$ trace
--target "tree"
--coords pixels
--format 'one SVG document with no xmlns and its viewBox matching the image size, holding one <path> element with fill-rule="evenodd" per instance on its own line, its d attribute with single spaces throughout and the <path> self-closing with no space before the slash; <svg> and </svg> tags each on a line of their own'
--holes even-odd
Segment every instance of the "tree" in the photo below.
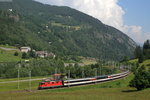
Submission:
<svg viewBox="0 0 150 100">
<path fill-rule="evenodd" d="M 22 55 L 22 59 L 26 59 L 29 58 L 27 53 L 23 52 Z"/>
<path fill-rule="evenodd" d="M 29 53 L 29 56 L 33 58 L 36 58 L 36 54 L 35 51 L 31 50 Z"/>
<path fill-rule="evenodd" d="M 141 63 L 144 61 L 143 53 L 141 53 L 139 57 L 138 62 Z"/>
<path fill-rule="evenodd" d="M 134 52 L 134 56 L 135 58 L 139 58 L 141 53 L 143 53 L 141 51 L 141 47 L 139 46 L 137 46 Z"/>
<path fill-rule="evenodd" d="M 137 69 L 140 67 L 139 62 L 133 63 L 133 66 L 131 67 L 131 71 L 135 74 Z"/>
<path fill-rule="evenodd" d="M 14 56 L 18 56 L 20 54 L 16 51 L 14 54 Z"/>
<path fill-rule="evenodd" d="M 150 77 L 149 71 L 146 70 L 145 66 L 141 66 L 137 71 L 135 74 L 135 76 L 133 80 L 131 80 L 129 86 L 137 88 L 137 90 L 142 90 L 146 88 L 149 88 L 150 86 L 150 81 L 149 77 Z"/>
<path fill-rule="evenodd" d="M 129 57 L 128 56 L 124 56 L 123 60 L 121 62 L 125 63 L 126 65 L 128 63 L 129 59 Z"/>
<path fill-rule="evenodd" d="M 138 62 L 141 63 L 142 63 L 144 59 L 143 55 L 143 51 L 141 47 L 139 46 L 137 46 L 134 52 L 135 58 L 138 58 Z"/>
<path fill-rule="evenodd" d="M 150 41 L 148 39 L 145 43 L 144 41 L 143 50 L 143 54 L 145 59 L 150 59 Z"/>
</svg>

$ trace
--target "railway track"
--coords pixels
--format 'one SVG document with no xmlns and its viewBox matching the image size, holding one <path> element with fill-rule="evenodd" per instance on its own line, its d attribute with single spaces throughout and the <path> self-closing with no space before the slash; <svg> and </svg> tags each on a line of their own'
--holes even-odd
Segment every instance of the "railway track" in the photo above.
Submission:
<svg viewBox="0 0 150 100">
<path fill-rule="evenodd" d="M 114 79 L 110 79 L 105 81 L 95 82 L 89 84 L 85 84 L 72 86 L 68 86 L 58 87 L 52 88 L 48 88 L 45 90 L 52 89 L 50 90 L 62 89 L 67 88 L 78 87 L 82 87 L 80 86 L 84 87 L 82 86 L 92 85 L 105 83 L 117 80 L 119 80 L 128 76 L 129 75 L 129 71 L 128 73 L 120 77 L 115 77 Z M 4 92 L 0 92 L 1 93 L 12 93 L 25 92 L 31 92 L 44 91 L 45 89 L 40 90 L 36 89 L 32 89 L 30 90 L 26 89 L 24 90 L 10 91 Z"/>
</svg>

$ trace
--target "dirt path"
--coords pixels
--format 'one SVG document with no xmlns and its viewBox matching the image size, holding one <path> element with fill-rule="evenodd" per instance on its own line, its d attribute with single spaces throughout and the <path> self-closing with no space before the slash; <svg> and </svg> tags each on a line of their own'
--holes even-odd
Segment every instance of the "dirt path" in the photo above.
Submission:
<svg viewBox="0 0 150 100">
<path fill-rule="evenodd" d="M 19 49 L 8 48 L 0 47 L 0 49 L 7 50 L 5 51 L 17 50 L 18 52 Z"/>
<path fill-rule="evenodd" d="M 10 81 L 0 82 L 0 84 L 3 83 L 13 83 L 18 82 L 18 80 L 14 81 Z M 44 78 L 39 78 L 37 79 L 31 79 L 31 81 L 42 80 Z M 21 82 L 25 82 L 30 80 L 28 79 L 24 80 L 19 80 L 20 83 Z"/>
</svg>

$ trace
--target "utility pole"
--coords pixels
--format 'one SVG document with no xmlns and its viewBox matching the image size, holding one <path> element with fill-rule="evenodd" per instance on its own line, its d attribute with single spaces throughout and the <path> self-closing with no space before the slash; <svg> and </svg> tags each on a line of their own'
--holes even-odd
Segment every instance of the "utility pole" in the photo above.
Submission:
<svg viewBox="0 0 150 100">
<path fill-rule="evenodd" d="M 128 69 L 126 70 L 130 71 L 131 63 L 129 66 L 128 64 Z"/>
<path fill-rule="evenodd" d="M 29 91 L 31 91 L 31 71 L 29 71 Z"/>
<path fill-rule="evenodd" d="M 100 75 L 102 75 L 102 66 L 100 66 Z"/>
<path fill-rule="evenodd" d="M 97 78 L 97 67 L 95 70 L 95 75 Z"/>
<path fill-rule="evenodd" d="M 97 77 L 97 69 L 96 67 L 95 73 L 95 77 Z M 96 85 L 96 80 L 95 83 Z"/>
<path fill-rule="evenodd" d="M 68 72 L 68 78 L 70 81 L 70 69 Z M 69 85 L 67 86 L 70 87 Z M 69 81 L 67 82 L 69 83 Z"/>
<path fill-rule="evenodd" d="M 20 84 L 19 77 L 20 77 L 19 68 L 18 69 L 18 90 L 20 88 Z"/>
<path fill-rule="evenodd" d="M 20 87 L 20 70 L 19 70 L 21 66 L 19 63 L 18 68 L 18 90 Z"/>
<path fill-rule="evenodd" d="M 70 79 L 70 69 L 68 72 L 68 79 Z"/>
<path fill-rule="evenodd" d="M 84 68 L 82 71 L 82 78 L 84 78 Z"/>
<path fill-rule="evenodd" d="M 102 69 L 103 67 L 103 63 L 101 67 L 100 66 L 101 70 L 101 75 L 103 75 Z"/>
<path fill-rule="evenodd" d="M 57 74 L 57 68 L 55 68 L 55 74 Z"/>
<path fill-rule="evenodd" d="M 130 72 L 131 70 L 132 65 L 130 63 L 129 70 Z"/>
</svg>

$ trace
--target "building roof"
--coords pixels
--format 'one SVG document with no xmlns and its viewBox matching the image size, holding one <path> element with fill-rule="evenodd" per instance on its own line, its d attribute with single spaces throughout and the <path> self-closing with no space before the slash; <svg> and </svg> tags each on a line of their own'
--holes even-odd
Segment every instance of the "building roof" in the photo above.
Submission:
<svg viewBox="0 0 150 100">
<path fill-rule="evenodd" d="M 32 49 L 29 47 L 21 47 L 21 49 Z"/>
</svg>

